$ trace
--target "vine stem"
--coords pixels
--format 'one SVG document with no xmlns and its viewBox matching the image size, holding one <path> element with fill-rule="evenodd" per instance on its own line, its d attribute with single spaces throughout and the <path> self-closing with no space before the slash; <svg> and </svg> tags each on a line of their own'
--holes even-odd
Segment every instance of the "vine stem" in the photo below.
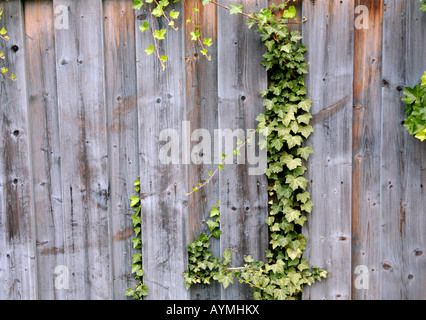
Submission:
<svg viewBox="0 0 426 320">
<path fill-rule="evenodd" d="M 196 190 L 193 190 L 185 195 L 189 196 L 188 197 L 192 194 L 198 191 L 206 185 L 210 183 L 210 182 L 220 169 L 219 168 L 224 165 L 227 160 L 230 156 L 229 154 L 228 156 L 224 157 L 224 158 L 220 164 L 216 169 L 204 183 L 198 187 L 197 188 Z M 250 135 L 251 136 L 247 137 L 245 141 L 236 148 L 238 150 L 247 144 L 248 142 L 253 136 L 257 131 L 258 130 L 254 130 Z"/>
<path fill-rule="evenodd" d="M 0 72 L 0 74 L 4 76 L 5 77 L 10 80 L 14 81 L 16 80 L 12 78 L 4 73 Z"/>
<path fill-rule="evenodd" d="M 145 6 L 148 11 L 150 12 L 151 20 L 152 30 L 150 30 L 152 36 L 154 40 L 154 45 L 156 50 L 155 54 L 161 64 L 163 69 L 165 68 L 165 65 L 163 61 L 160 56 L 159 51 L 159 46 L 156 39 L 154 35 L 155 33 L 155 27 L 154 29 L 155 20 L 152 13 L 152 8 L 150 3 L 149 9 Z"/>
</svg>

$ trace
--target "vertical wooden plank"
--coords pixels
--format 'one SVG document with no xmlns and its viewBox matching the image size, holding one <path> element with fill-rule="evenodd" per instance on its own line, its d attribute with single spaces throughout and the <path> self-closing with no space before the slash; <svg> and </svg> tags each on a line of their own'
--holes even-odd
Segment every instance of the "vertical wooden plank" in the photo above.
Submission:
<svg viewBox="0 0 426 320">
<path fill-rule="evenodd" d="M 53 2 L 54 8 L 62 4 L 68 8 L 69 22 L 69 29 L 55 29 L 56 59 L 60 132 L 62 191 L 64 222 L 64 252 L 66 265 L 69 271 L 69 288 L 67 292 L 67 299 L 111 299 L 111 280 L 109 210 L 108 157 L 104 84 L 103 26 L 102 1 L 57 0 Z"/>
<path fill-rule="evenodd" d="M 197 150 L 197 153 L 191 152 L 191 162 L 188 168 L 188 187 L 197 186 L 208 177 L 208 172 L 214 172 L 218 165 L 214 160 L 213 154 L 214 146 L 214 130 L 218 128 L 217 106 L 217 7 L 213 4 L 203 6 L 199 0 L 186 0 L 184 4 L 185 14 L 184 21 L 191 17 L 194 24 L 185 24 L 186 94 L 187 121 L 190 121 L 191 133 L 195 141 L 191 141 L 191 150 Z M 206 222 L 209 218 L 211 207 L 216 206 L 219 199 L 219 192 L 218 174 L 212 180 L 210 184 L 188 197 L 189 221 L 189 241 L 195 240 L 201 232 L 210 233 Z M 191 299 L 199 300 L 220 299 L 220 286 L 216 281 L 209 285 L 199 285 L 191 287 Z M 195 30 L 195 25 L 201 25 L 202 38 L 212 38 L 213 44 L 208 50 L 212 60 L 208 61 L 206 57 L 201 54 L 199 44 L 191 39 L 190 33 Z M 210 138 L 210 150 L 199 150 L 196 146 L 208 138 L 196 135 L 197 130 L 201 133 L 208 133 Z M 219 240 L 212 239 L 210 249 L 215 257 L 220 255 Z M 193 7 L 197 8 L 199 12 L 194 12 Z"/>
<path fill-rule="evenodd" d="M 179 151 L 184 149 L 183 122 L 186 118 L 185 91 L 185 72 L 183 4 L 179 2 L 172 5 L 173 11 L 180 11 L 180 17 L 175 24 L 179 31 L 169 30 L 161 44 L 160 55 L 168 55 L 166 68 L 164 72 L 159 62 L 153 54 L 147 57 L 144 50 L 153 43 L 152 37 L 148 32 L 140 33 L 139 26 L 146 20 L 151 21 L 149 12 L 145 9 L 135 14 L 140 17 L 136 24 L 137 83 L 139 123 L 139 140 L 141 191 L 146 196 L 141 200 L 142 211 L 142 230 L 144 282 L 149 288 L 149 299 L 189 299 L 189 294 L 184 285 L 182 273 L 187 268 L 188 222 L 188 200 L 185 194 L 188 190 L 187 179 L 187 169 L 182 158 L 189 155 Z M 171 147 L 178 148 L 179 158 L 176 163 L 166 163 L 160 154 L 160 150 L 171 145 L 160 139 L 169 129 L 175 139 Z M 167 28 L 167 21 L 159 19 L 154 27 L 158 30 Z"/>
<path fill-rule="evenodd" d="M 27 71 L 32 152 L 31 156 L 33 171 L 32 181 L 34 192 L 34 204 L 36 224 L 37 276 L 38 299 L 65 299 L 65 291 L 55 287 L 55 268 L 64 264 L 64 250 L 61 181 L 61 169 L 59 137 L 59 126 L 56 87 L 56 70 L 53 15 L 52 1 L 25 1 L 25 22 Z"/>
<path fill-rule="evenodd" d="M 6 59 L 0 64 L 9 69 L 9 75 L 14 72 L 18 81 L 13 82 L 3 77 L 0 78 L 0 129 L 2 142 L 0 146 L 0 299 L 33 299 L 37 298 L 36 289 L 36 270 L 35 247 L 31 178 L 30 145 L 30 133 L 28 121 L 28 112 L 25 61 L 25 57 L 23 9 L 19 0 L 0 3 L 0 8 L 3 12 L 1 26 L 7 29 L 10 42 L 0 41 L 0 51 L 4 52 Z"/>
<path fill-rule="evenodd" d="M 124 293 L 127 287 L 131 287 L 135 284 L 131 273 L 132 255 L 136 252 L 130 240 L 134 237 L 133 226 L 131 218 L 134 213 L 129 204 L 129 198 L 135 193 L 133 189 L 133 181 L 139 176 L 138 142 L 138 123 L 136 81 L 135 22 L 134 12 L 131 1 L 123 0 L 116 1 L 108 0 L 104 2 L 105 71 L 106 75 L 106 100 L 108 121 L 110 174 L 111 217 L 112 245 L 113 299 L 125 299 Z"/>
<path fill-rule="evenodd" d="M 368 288 L 357 284 L 356 280 L 360 273 L 353 273 L 352 298 L 357 300 L 364 299 L 378 299 L 379 297 L 380 231 L 380 170 L 381 116 L 382 112 L 381 97 L 382 41 L 383 1 L 369 0 L 355 0 L 356 18 L 355 25 L 354 80 L 353 85 L 354 103 L 353 116 L 352 203 L 352 271 L 358 270 L 360 265 L 368 268 Z"/>
<path fill-rule="evenodd" d="M 383 68 L 382 99 L 383 109 L 381 171 L 381 224 L 380 299 L 425 299 L 425 275 L 424 271 L 426 266 L 425 251 L 425 217 L 426 197 L 424 185 L 426 178 L 425 172 L 426 162 L 426 149 L 424 144 L 409 134 L 403 126 L 406 116 L 404 112 L 405 105 L 401 100 L 404 86 L 412 86 L 420 82 L 420 78 L 426 69 L 426 15 L 418 10 L 419 2 L 414 0 L 394 1 L 389 0 L 385 2 L 384 21 Z"/>
<path fill-rule="evenodd" d="M 306 59 L 310 63 L 309 72 L 305 81 L 309 98 L 313 101 L 311 112 L 314 116 L 312 122 L 315 131 L 306 143 L 314 148 L 314 153 L 307 163 L 307 173 L 308 185 L 312 200 L 315 205 L 312 214 L 303 228 L 303 233 L 307 239 L 307 246 L 304 256 L 312 265 L 325 268 L 329 273 L 326 280 L 306 288 L 303 295 L 303 299 L 351 299 L 351 209 L 352 117 L 353 44 L 354 6 L 353 1 L 331 1 L 303 1 L 303 13 L 308 21 L 303 24 L 304 42 L 308 49 Z"/>
<path fill-rule="evenodd" d="M 230 16 L 228 10 L 218 9 L 218 84 L 219 104 L 218 109 L 219 129 L 224 130 L 228 129 L 237 134 L 240 129 L 243 133 L 243 140 L 248 130 L 257 128 L 256 116 L 263 111 L 262 102 L 259 92 L 267 88 L 267 75 L 260 63 L 265 50 L 258 33 L 248 29 L 246 17 L 239 15 Z M 245 255 L 251 255 L 254 259 L 261 260 L 265 259 L 265 252 L 268 247 L 268 230 L 265 221 L 267 214 L 267 180 L 265 174 L 255 175 L 250 175 L 248 171 L 249 166 L 245 158 L 245 164 L 238 164 L 234 161 L 230 164 L 225 164 L 225 169 L 220 171 L 221 230 L 221 252 L 228 249 L 234 251 L 232 262 L 234 266 L 243 266 Z M 253 299 L 252 289 L 248 286 L 235 281 L 233 285 L 222 291 L 222 299 Z M 267 6 L 269 2 L 265 1 L 235 1 L 236 5 L 243 4 L 245 12 L 253 12 Z M 233 140 L 234 145 L 232 149 L 236 147 L 237 136 Z M 218 153 L 231 153 L 223 149 Z M 226 1 L 219 2 L 227 5 Z"/>
</svg>

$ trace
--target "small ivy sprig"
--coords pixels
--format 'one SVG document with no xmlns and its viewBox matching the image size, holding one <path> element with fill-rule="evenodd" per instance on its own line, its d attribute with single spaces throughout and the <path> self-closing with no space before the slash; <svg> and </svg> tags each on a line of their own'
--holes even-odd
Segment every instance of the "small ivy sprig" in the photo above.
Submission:
<svg viewBox="0 0 426 320">
<path fill-rule="evenodd" d="M 132 217 L 133 227 L 135 236 L 132 240 L 133 246 L 134 248 L 140 251 L 134 254 L 133 255 L 133 262 L 131 266 L 131 272 L 135 275 L 135 279 L 138 283 L 132 288 L 130 287 L 126 289 L 125 296 L 131 297 L 135 300 L 143 300 L 143 297 L 148 295 L 148 287 L 143 284 L 142 280 L 144 273 L 142 266 L 142 255 L 141 248 L 142 250 L 141 231 L 141 213 L 140 190 L 140 181 L 135 179 L 134 186 L 134 190 L 139 194 L 131 196 L 130 201 L 131 201 L 130 205 L 135 213 Z"/>
<path fill-rule="evenodd" d="M 227 162 L 231 155 L 227 155 L 223 153 L 222 153 L 221 157 L 221 161 L 218 166 L 213 173 L 210 170 L 208 173 L 208 178 L 203 182 L 199 183 L 199 185 L 195 187 L 193 187 L 191 192 L 186 192 L 186 196 L 189 196 L 194 193 L 199 191 L 202 188 L 209 184 L 213 178 L 218 172 L 220 170 L 224 169 L 224 164 Z M 246 144 L 251 142 L 253 138 L 254 134 L 258 132 L 257 130 L 253 130 L 249 136 L 248 136 L 244 142 L 239 139 L 236 141 L 237 146 L 233 151 L 232 156 L 237 156 L 241 154 L 240 149 L 244 147 Z"/>
<path fill-rule="evenodd" d="M 404 98 L 401 100 L 406 103 L 405 112 L 408 116 L 405 120 L 404 126 L 410 134 L 415 135 L 416 138 L 422 141 L 426 140 L 426 71 L 420 80 L 422 80 L 420 86 L 418 85 L 414 86 L 413 88 L 409 87 L 404 87 Z"/>
<path fill-rule="evenodd" d="M 15 81 L 16 81 L 16 77 L 14 74 L 8 75 L 7 74 L 9 70 L 7 68 L 3 67 L 1 67 L 0 70 L 0 74 L 10 80 Z M 1 39 L 7 42 L 8 41 L 10 40 L 8 34 L 7 36 L 7 31 L 3 26 L 0 31 L 0 39 Z M 0 58 L 1 60 L 5 60 L 5 56 L 3 52 L 0 51 Z M 0 20 L 1 20 L 3 12 L 4 11 L 0 10 Z"/>
<path fill-rule="evenodd" d="M 150 23 L 146 20 L 140 27 L 141 32 L 149 31 L 153 37 L 154 43 L 148 46 L 145 51 L 148 56 L 154 54 L 159 61 L 164 72 L 168 55 L 161 55 L 159 49 L 160 41 L 165 39 L 167 29 L 155 30 L 155 21 L 159 18 L 163 17 L 168 22 L 168 26 L 175 30 L 179 30 L 175 26 L 175 22 L 181 13 L 171 10 L 167 15 L 166 10 L 171 3 L 169 0 L 134 0 L 133 9 L 140 10 L 143 6 L 150 14 Z M 254 13 L 247 13 L 243 12 L 243 5 L 237 5 L 232 3 L 228 6 L 221 4 L 214 0 L 200 0 L 203 6 L 212 4 L 222 8 L 228 10 L 231 15 L 236 14 L 240 14 L 249 18 L 249 24 L 260 23 L 264 22 L 261 17 L 257 17 Z M 192 16 L 185 21 L 194 26 L 194 31 L 190 32 L 191 40 L 198 43 L 201 49 L 200 52 L 210 61 L 211 57 L 208 53 L 208 48 L 213 44 L 211 38 L 203 38 L 201 32 L 201 26 L 195 24 Z M 286 8 L 288 3 L 296 0 L 283 0 L 283 2 L 277 5 L 273 4 L 270 8 L 283 10 L 284 17 L 289 18 L 285 23 L 290 24 L 295 24 L 305 22 L 305 17 L 302 21 L 298 21 L 295 17 L 295 7 Z M 192 7 L 194 14 L 200 10 L 196 7 Z M 179 0 L 173 0 L 173 4 L 181 1 Z"/>
</svg>

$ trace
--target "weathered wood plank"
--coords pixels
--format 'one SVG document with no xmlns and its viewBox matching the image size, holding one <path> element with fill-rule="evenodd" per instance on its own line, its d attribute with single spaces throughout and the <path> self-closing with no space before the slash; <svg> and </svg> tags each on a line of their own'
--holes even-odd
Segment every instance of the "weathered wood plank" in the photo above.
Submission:
<svg viewBox="0 0 426 320">
<path fill-rule="evenodd" d="M 304 256 L 312 265 L 325 268 L 329 272 L 326 280 L 306 288 L 303 295 L 303 299 L 351 299 L 351 214 L 352 114 L 353 43 L 354 9 L 352 1 L 303 1 L 303 14 L 309 20 L 303 24 L 304 42 L 308 49 L 306 59 L 310 63 L 309 72 L 305 81 L 309 98 L 313 100 L 312 108 L 314 132 L 306 143 L 314 148 L 314 153 L 308 161 L 306 177 L 309 181 L 308 187 L 315 206 L 311 215 L 303 228 L 303 233 L 307 239 L 307 246 Z"/>
<path fill-rule="evenodd" d="M 214 145 L 214 130 L 218 128 L 217 107 L 217 85 L 217 7 L 213 4 L 203 6 L 199 0 L 186 0 L 184 4 L 185 14 L 184 21 L 191 17 L 194 24 L 186 24 L 185 29 L 186 91 L 187 121 L 190 121 L 192 139 L 191 144 L 191 162 L 188 168 L 188 187 L 196 186 L 208 177 L 208 172 L 214 172 L 218 165 L 213 157 Z M 210 215 L 211 207 L 216 206 L 219 199 L 219 191 L 218 174 L 212 180 L 210 184 L 189 196 L 188 202 L 189 218 L 189 241 L 195 240 L 201 232 L 210 233 L 206 223 Z M 209 285 L 199 285 L 191 287 L 191 299 L 201 300 L 220 299 L 220 286 L 217 282 L 213 282 Z M 202 38 L 212 38 L 213 44 L 208 50 L 208 54 L 213 58 L 210 62 L 201 53 L 200 45 L 191 39 L 190 33 L 195 30 L 195 25 L 201 25 Z M 210 249 L 215 257 L 220 255 L 219 240 L 212 239 Z M 199 12 L 194 12 L 193 7 L 197 8 Z M 206 145 L 206 150 L 199 148 Z"/>
<path fill-rule="evenodd" d="M 23 28 L 24 22 L 22 5 L 20 1 L 10 1 L 0 3 L 0 8 L 3 12 L 1 25 L 7 29 L 10 42 L 0 41 L 0 51 L 4 52 L 6 59 L 0 64 L 10 70 L 8 74 L 14 73 L 19 81 L 13 82 L 1 76 L 0 81 L 0 129 L 2 142 L 0 146 L 0 299 L 33 299 L 37 298 L 36 287 L 36 269 L 35 250 L 34 217 L 32 198 L 30 148 L 30 130 L 28 120 L 27 88 L 25 68 L 25 43 Z"/>
<path fill-rule="evenodd" d="M 56 88 L 56 67 L 54 38 L 53 9 L 52 1 L 25 1 L 25 29 L 26 39 L 25 52 L 27 59 L 27 71 L 31 136 L 31 157 L 33 169 L 32 179 L 35 215 L 37 262 L 37 290 L 39 299 L 65 299 L 65 290 L 55 287 L 55 279 L 59 274 L 55 275 L 55 268 L 64 264 L 64 248 L 61 183 L 61 170 L 58 111 Z"/>
<path fill-rule="evenodd" d="M 237 138 L 244 140 L 248 130 L 257 128 L 256 116 L 263 111 L 262 102 L 259 92 L 267 88 L 267 77 L 266 72 L 260 63 L 263 59 L 262 54 L 266 51 L 258 34 L 253 30 L 248 30 L 246 17 L 239 15 L 230 16 L 228 11 L 218 8 L 218 83 L 219 105 L 218 109 L 219 129 L 224 131 L 228 129 L 237 135 L 240 130 L 242 135 Z M 219 154 L 224 153 L 231 156 L 231 163 L 225 164 L 225 169 L 221 170 L 219 178 L 220 188 L 221 218 L 221 253 L 228 248 L 234 252 L 232 262 L 234 266 L 243 266 L 245 256 L 249 255 L 258 260 L 265 260 L 265 252 L 268 247 L 268 230 L 265 221 L 268 213 L 267 206 L 267 180 L 262 169 L 259 175 L 250 175 L 247 153 L 241 150 L 243 164 L 232 160 L 232 151 L 236 146 L 237 136 L 228 140 L 234 145 L 226 151 L 226 139 L 222 139 L 223 150 L 219 150 Z M 233 285 L 222 291 L 222 299 L 253 299 L 252 288 L 235 281 Z M 269 4 L 265 1 L 236 1 L 235 4 L 244 4 L 244 11 L 249 12 L 258 11 Z M 226 0 L 220 2 L 226 5 Z"/>
<path fill-rule="evenodd" d="M 175 3 L 172 10 L 181 12 L 180 18 L 175 25 L 180 31 L 169 30 L 161 45 L 160 54 L 168 56 L 166 68 L 164 72 L 158 60 L 153 54 L 147 57 L 144 50 L 153 43 L 152 37 L 148 32 L 140 33 L 139 27 L 145 18 L 150 22 L 149 12 L 143 10 L 135 14 L 137 18 L 140 14 L 142 20 L 137 20 L 136 32 L 137 80 L 139 126 L 139 139 L 141 190 L 146 196 L 142 201 L 142 231 L 144 282 L 149 288 L 149 299 L 189 299 L 189 294 L 184 285 L 182 273 L 187 268 L 188 222 L 188 199 L 185 194 L 188 190 L 186 165 L 188 154 L 184 145 L 188 135 L 187 128 L 181 128 L 186 118 L 185 95 L 185 64 L 183 3 Z M 172 163 L 166 163 L 168 147 L 177 149 L 178 157 L 169 154 Z M 156 29 L 167 28 L 167 21 L 157 19 Z M 167 129 L 173 137 L 167 137 Z M 164 154 L 160 150 L 167 150 Z M 169 144 L 170 139 L 175 139 Z"/>
<path fill-rule="evenodd" d="M 424 253 L 425 249 L 425 217 L 426 197 L 424 185 L 426 178 L 425 172 L 426 162 L 426 149 L 424 144 L 409 134 L 403 126 L 405 105 L 401 102 L 403 87 L 418 84 L 426 68 L 426 15 L 418 10 L 419 5 L 418 1 L 406 0 L 402 1 L 387 1 L 384 13 L 383 73 L 382 102 L 383 106 L 381 164 L 381 214 L 380 235 L 381 239 L 380 258 L 380 299 L 425 299 L 425 275 L 426 261 Z"/>
<path fill-rule="evenodd" d="M 380 238 L 380 188 L 381 124 L 382 106 L 381 101 L 382 43 L 383 1 L 371 0 L 355 0 L 356 13 L 355 30 L 353 97 L 354 101 L 353 117 L 352 194 L 352 267 L 353 274 L 352 293 L 352 299 L 378 299 L 379 290 Z M 368 288 L 365 283 L 361 284 L 357 278 L 365 276 L 368 269 Z M 365 266 L 367 269 L 362 269 L 363 274 L 354 270 L 361 270 L 359 266 Z"/>
<path fill-rule="evenodd" d="M 54 7 L 61 5 L 68 7 L 69 21 L 69 29 L 55 29 L 57 80 L 60 132 L 62 190 L 64 225 L 64 252 L 66 265 L 69 271 L 69 288 L 66 293 L 68 299 L 111 299 L 111 280 L 109 210 L 108 158 L 104 80 L 103 24 L 102 0 L 91 1 L 59 0 L 53 2 Z"/>
<path fill-rule="evenodd" d="M 133 226 L 131 218 L 134 213 L 129 204 L 129 197 L 135 193 L 133 189 L 133 182 L 139 174 L 138 137 L 138 123 L 136 81 L 135 19 L 131 1 L 123 0 L 116 1 L 108 0 L 104 2 L 105 69 L 106 85 L 106 99 L 108 122 L 109 144 L 109 164 L 110 196 L 112 244 L 113 299 L 123 299 L 126 288 L 135 285 L 131 272 L 132 256 L 136 252 L 130 240 L 134 237 Z"/>
</svg>

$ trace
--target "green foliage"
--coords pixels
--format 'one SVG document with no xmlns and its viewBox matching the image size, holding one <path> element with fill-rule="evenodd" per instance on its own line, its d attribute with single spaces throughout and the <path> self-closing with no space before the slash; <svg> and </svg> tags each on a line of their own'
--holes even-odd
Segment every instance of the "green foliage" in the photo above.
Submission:
<svg viewBox="0 0 426 320">
<path fill-rule="evenodd" d="M 404 98 L 401 100 L 406 103 L 405 112 L 408 116 L 405 120 L 404 126 L 410 134 L 415 135 L 415 137 L 422 141 L 426 140 L 426 71 L 421 79 L 422 79 L 421 86 L 417 85 L 413 88 L 407 87 L 404 90 Z"/>
<path fill-rule="evenodd" d="M 296 15 L 295 7 L 291 6 L 287 7 L 283 4 L 264 9 L 248 18 L 249 28 L 257 24 L 257 29 L 267 49 L 262 64 L 268 72 L 269 88 L 261 92 L 266 112 L 257 116 L 258 131 L 266 136 L 267 141 L 263 145 L 268 151 L 268 167 L 265 172 L 270 182 L 269 190 L 269 216 L 265 221 L 270 231 L 270 248 L 267 252 L 265 261 L 256 261 L 250 256 L 246 256 L 244 267 L 232 267 L 232 251 L 224 250 L 222 258 L 212 257 L 212 252 L 207 250 L 210 245 L 210 238 L 219 228 L 218 218 L 206 222 L 212 233 L 209 237 L 204 233 L 188 246 L 188 269 L 184 273 L 184 281 L 187 288 L 198 283 L 209 283 L 214 279 L 227 288 L 236 279 L 253 287 L 255 299 L 273 299 L 277 300 L 298 298 L 304 287 L 325 278 L 327 274 L 326 270 L 310 266 L 302 256 L 307 241 L 301 233 L 301 228 L 306 220 L 306 214 L 310 213 L 314 204 L 310 200 L 310 193 L 306 191 L 308 180 L 302 176 L 306 170 L 304 163 L 313 152 L 312 147 L 302 145 L 313 131 L 310 121 L 312 117 L 310 112 L 312 101 L 306 98 L 306 89 L 304 83 L 304 75 L 309 71 L 303 55 L 307 49 L 300 41 L 303 37 L 296 31 L 288 31 L 287 22 Z M 276 7 L 284 11 L 282 18 L 276 19 L 273 11 Z M 234 12 L 239 14 L 242 8 L 231 5 Z M 219 209 L 213 208 L 214 212 Z"/>
<path fill-rule="evenodd" d="M 9 70 L 7 69 L 9 68 L 1 67 L 0 70 L 0 74 L 5 77 L 9 79 L 14 81 L 16 80 L 16 76 L 14 74 L 8 75 L 7 74 Z M 1 39 L 7 42 L 8 40 L 9 42 L 9 36 L 7 35 L 7 31 L 3 26 L 0 30 L 0 39 Z M 0 58 L 1 60 L 5 60 L 6 58 L 3 52 L 1 50 L 0 53 Z M 4 11 L 0 10 L 0 20 L 1 20 L 3 12 Z"/>
<path fill-rule="evenodd" d="M 210 249 L 211 241 L 218 241 L 221 235 L 219 204 L 210 211 L 210 218 L 206 223 L 210 234 L 203 233 L 188 245 L 188 268 L 183 274 L 185 287 L 189 289 L 194 284 L 209 284 L 213 281 L 218 281 L 225 289 L 236 280 L 253 288 L 254 298 L 269 300 L 298 299 L 304 287 L 327 277 L 327 271 L 316 267 L 310 267 L 307 260 L 303 258 L 306 242 L 305 238 L 301 233 L 301 229 L 314 205 L 307 190 L 308 182 L 303 176 L 306 170 L 304 163 L 314 151 L 310 146 L 304 146 L 305 140 L 314 132 L 310 122 L 312 116 L 310 112 L 312 101 L 306 98 L 306 89 L 303 76 L 308 73 L 308 65 L 305 61 L 304 54 L 308 49 L 299 41 L 303 39 L 298 31 L 289 31 L 287 27 L 288 23 L 297 23 L 295 6 L 288 6 L 288 1 L 263 9 L 258 13 L 247 14 L 243 12 L 243 6 L 231 3 L 229 8 L 212 0 L 202 0 L 203 5 L 213 4 L 229 10 L 230 14 L 240 14 L 248 17 L 248 28 L 255 27 L 267 49 L 262 64 L 268 73 L 268 88 L 260 93 L 263 98 L 266 111 L 257 117 L 258 127 L 245 142 L 239 141 L 232 155 L 237 155 L 240 148 L 250 141 L 254 133 L 261 133 L 267 138 L 259 143 L 262 148 L 267 148 L 268 158 L 268 166 L 265 173 L 269 180 L 269 215 L 265 222 L 269 226 L 270 236 L 269 247 L 264 261 L 256 261 L 249 255 L 244 258 L 244 266 L 236 267 L 232 265 L 232 250 L 224 250 L 221 257 L 214 257 Z M 171 12 L 168 16 L 165 11 L 170 2 L 166 0 L 160 1 L 136 0 L 133 7 L 138 10 L 143 7 L 151 13 L 151 26 L 146 20 L 140 28 L 142 32 L 150 30 L 154 40 L 154 45 L 149 46 L 146 51 L 148 55 L 154 53 L 160 61 L 164 70 L 167 56 L 160 56 L 158 52 L 159 41 L 163 40 L 166 34 L 166 29 L 158 30 L 154 28 L 155 19 L 162 16 L 169 21 L 169 26 L 174 26 L 173 20 L 179 15 Z M 186 22 L 194 24 L 194 30 L 190 33 L 191 39 L 200 45 L 202 53 L 209 59 L 206 48 L 212 45 L 211 38 L 202 38 L 201 26 L 195 25 L 193 17 L 189 17 Z M 216 173 L 223 168 L 228 155 L 222 155 L 222 161 L 214 172 L 209 172 L 209 178 L 192 189 L 188 196 L 208 184 Z M 142 268 L 138 266 L 143 257 L 137 255 L 131 269 L 141 278 Z M 140 213 L 140 197 L 131 197 L 131 204 Z M 126 294 L 137 298 L 144 296 L 129 288 Z M 134 216 L 135 233 L 140 222 L 140 216 Z M 282 10 L 282 17 L 276 18 L 275 10 Z M 140 246 L 140 240 L 134 239 L 135 248 Z M 147 294 L 146 286 L 138 291 Z M 194 7 L 192 11 L 197 12 L 198 8 Z"/>
<path fill-rule="evenodd" d="M 138 283 L 132 288 L 130 287 L 126 289 L 125 295 L 131 297 L 135 300 L 142 300 L 144 296 L 148 296 L 148 287 L 143 284 L 142 280 L 144 272 L 142 265 L 142 255 L 141 248 L 142 250 L 141 233 L 141 216 L 140 189 L 140 181 L 136 180 L 134 184 L 134 190 L 139 194 L 131 196 L 130 201 L 131 201 L 130 205 L 135 213 L 132 217 L 133 227 L 135 235 L 135 238 L 132 239 L 133 247 L 140 252 L 133 254 L 133 262 L 131 266 L 131 272 L 135 274 L 135 278 Z"/>
<path fill-rule="evenodd" d="M 424 0 L 420 0 L 421 4 L 420 5 L 419 11 L 420 10 L 424 12 L 426 11 L 426 1 Z"/>
</svg>

